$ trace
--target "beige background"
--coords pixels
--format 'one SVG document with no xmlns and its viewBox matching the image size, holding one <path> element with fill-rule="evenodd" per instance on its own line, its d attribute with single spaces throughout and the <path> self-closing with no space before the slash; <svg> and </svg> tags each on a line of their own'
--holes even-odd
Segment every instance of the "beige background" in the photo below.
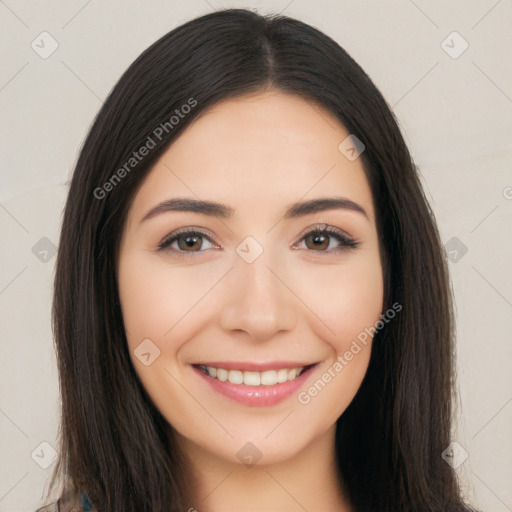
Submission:
<svg viewBox="0 0 512 512">
<path fill-rule="evenodd" d="M 512 511 L 512 345 L 510 335 L 512 324 L 511 218 L 512 214 L 512 73 L 509 59 L 512 47 L 512 0 L 453 1 L 399 0 L 395 1 L 295 0 L 256 2 L 210 0 L 109 2 L 97 0 L 36 1 L 0 0 L 1 67 L 0 71 L 1 151 L 0 227 L 1 233 L 0 309 L 1 357 L 0 366 L 0 511 L 33 511 L 39 504 L 53 466 L 51 455 L 57 434 L 58 386 L 50 323 L 51 288 L 55 258 L 51 248 L 57 243 L 67 179 L 89 125 L 106 96 L 127 66 L 152 42 L 182 22 L 215 9 L 236 6 L 283 13 L 315 25 L 338 41 L 367 71 L 393 107 L 419 168 L 452 261 L 450 265 L 458 312 L 458 356 L 461 420 L 453 439 L 470 455 L 459 468 L 466 495 L 484 511 Z M 31 47 L 32 41 L 40 53 L 51 49 L 51 38 L 39 35 L 46 30 L 59 45 L 53 54 L 44 59 Z"/>
</svg>

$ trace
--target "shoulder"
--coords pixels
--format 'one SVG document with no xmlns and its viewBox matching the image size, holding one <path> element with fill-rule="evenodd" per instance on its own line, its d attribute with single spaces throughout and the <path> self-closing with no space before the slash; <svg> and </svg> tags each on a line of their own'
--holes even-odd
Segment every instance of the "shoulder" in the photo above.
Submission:
<svg viewBox="0 0 512 512">
<path fill-rule="evenodd" d="M 54 502 L 39 508 L 34 512 L 62 512 L 68 509 L 71 504 L 73 508 L 76 507 L 76 501 L 73 505 L 68 499 L 61 498 Z M 92 505 L 90 501 L 85 493 L 81 493 L 79 498 L 78 507 L 73 509 L 73 512 L 96 512 Z"/>
</svg>

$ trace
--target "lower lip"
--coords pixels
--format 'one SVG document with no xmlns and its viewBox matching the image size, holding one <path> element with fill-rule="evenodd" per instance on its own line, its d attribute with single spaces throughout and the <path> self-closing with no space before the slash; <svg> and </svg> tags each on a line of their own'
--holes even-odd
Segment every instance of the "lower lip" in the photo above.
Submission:
<svg viewBox="0 0 512 512">
<path fill-rule="evenodd" d="M 294 393 L 303 385 L 317 365 L 316 364 L 306 369 L 299 377 L 291 381 L 270 385 L 251 386 L 240 384 L 234 384 L 227 381 L 224 382 L 205 374 L 202 370 L 194 366 L 193 369 L 217 392 L 246 406 L 257 406 L 264 407 L 274 405 L 284 400 Z"/>
</svg>

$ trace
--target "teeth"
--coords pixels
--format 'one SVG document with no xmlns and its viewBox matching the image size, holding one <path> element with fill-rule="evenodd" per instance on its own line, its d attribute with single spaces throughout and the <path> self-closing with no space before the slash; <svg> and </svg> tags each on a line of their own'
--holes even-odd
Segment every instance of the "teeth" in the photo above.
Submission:
<svg viewBox="0 0 512 512">
<path fill-rule="evenodd" d="M 262 372 L 252 371 L 229 370 L 200 365 L 200 369 L 211 377 L 224 382 L 228 381 L 233 384 L 242 384 L 250 386 L 273 385 L 293 380 L 301 374 L 305 367 L 301 367 L 290 369 L 271 370 Z"/>
<path fill-rule="evenodd" d="M 288 379 L 288 370 L 284 369 L 277 371 L 277 382 L 282 383 L 287 381 Z"/>
<path fill-rule="evenodd" d="M 228 372 L 224 369 L 220 368 L 216 370 L 216 378 L 221 381 L 227 381 L 228 377 Z M 208 369 L 210 367 L 206 367 L 208 371 Z"/>
<path fill-rule="evenodd" d="M 249 371 L 245 371 L 244 373 L 243 371 L 243 383 L 246 385 L 255 386 L 259 386 L 261 382 L 261 376 L 260 372 Z"/>
<path fill-rule="evenodd" d="M 243 372 L 236 370 L 232 370 L 228 372 L 228 380 L 230 383 L 237 384 L 242 384 L 244 380 L 244 377 Z"/>
</svg>

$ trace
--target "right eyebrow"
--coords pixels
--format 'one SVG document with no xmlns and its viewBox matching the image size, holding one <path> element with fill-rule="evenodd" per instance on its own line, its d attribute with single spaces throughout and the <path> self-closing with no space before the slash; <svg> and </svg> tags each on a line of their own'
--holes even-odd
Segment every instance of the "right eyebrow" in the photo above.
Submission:
<svg viewBox="0 0 512 512">
<path fill-rule="evenodd" d="M 179 211 L 201 213 L 207 215 L 226 219 L 232 217 L 234 213 L 233 209 L 223 204 L 211 201 L 191 199 L 187 198 L 173 198 L 160 203 L 153 208 L 139 221 L 142 222 L 159 214 L 171 211 Z"/>
</svg>

